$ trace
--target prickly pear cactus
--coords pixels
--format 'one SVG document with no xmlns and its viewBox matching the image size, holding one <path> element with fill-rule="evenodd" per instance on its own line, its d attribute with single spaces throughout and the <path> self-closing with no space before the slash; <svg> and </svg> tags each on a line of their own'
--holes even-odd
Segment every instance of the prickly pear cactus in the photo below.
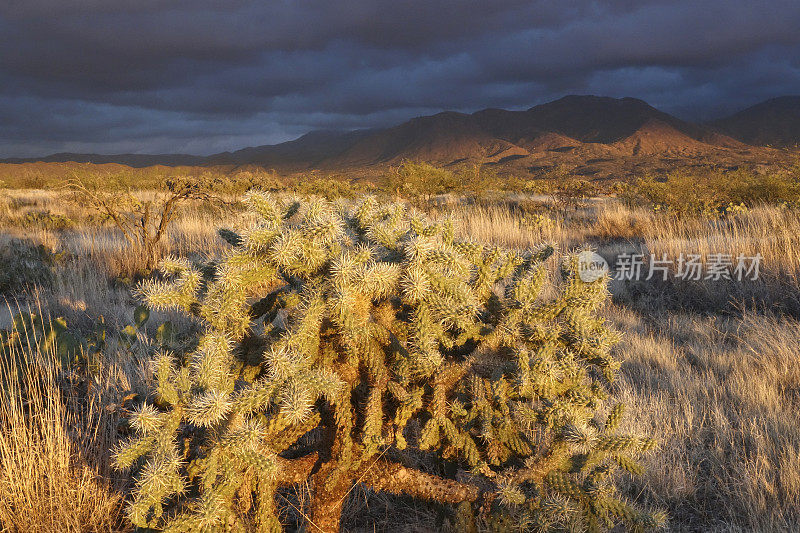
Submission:
<svg viewBox="0 0 800 533">
<path fill-rule="evenodd" d="M 661 515 L 644 513 L 614 493 L 614 470 L 641 471 L 634 457 L 654 446 L 652 440 L 615 433 L 623 407 L 605 408 L 606 386 L 620 366 L 608 352 L 619 337 L 595 313 L 607 298 L 605 279 L 586 284 L 578 277 L 576 258 L 568 256 L 562 265 L 563 282 L 550 285 L 544 262 L 554 251 L 549 247 L 523 252 L 485 246 L 456 238 L 452 222 L 431 222 L 399 205 L 381 205 L 369 197 L 353 208 L 322 201 L 290 202 L 256 193 L 246 199 L 258 222 L 244 233 L 220 232 L 233 247 L 208 278 L 184 260 L 167 260 L 162 266 L 168 281 L 149 281 L 139 288 L 145 303 L 156 309 L 182 309 L 204 325 L 192 354 L 159 353 L 152 364 L 157 384 L 151 398 L 135 411 L 130 420 L 138 435 L 116 451 L 117 466 L 136 470 L 136 489 L 127 514 L 134 525 L 173 531 L 281 531 L 276 494 L 281 487 L 307 482 L 311 492 L 308 531 L 338 531 L 343 503 L 354 484 L 362 483 L 373 489 L 452 505 L 457 527 L 524 530 L 602 530 L 622 521 L 632 530 L 657 526 Z M 413 449 L 456 465 L 452 479 L 406 466 L 402 458 Z"/>
</svg>

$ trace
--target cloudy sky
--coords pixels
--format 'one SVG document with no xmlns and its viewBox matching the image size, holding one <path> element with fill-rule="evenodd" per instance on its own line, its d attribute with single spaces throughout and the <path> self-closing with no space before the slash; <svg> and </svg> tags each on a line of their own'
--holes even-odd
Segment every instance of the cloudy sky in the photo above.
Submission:
<svg viewBox="0 0 800 533">
<path fill-rule="evenodd" d="M 488 107 L 523 109 L 570 93 L 638 97 L 663 110 L 691 119 L 710 119 L 774 96 L 800 93 L 800 2 L 796 0 L 577 0 L 570 1 L 492 0 L 136 0 L 1 0 L 0 5 L 0 157 L 41 155 L 59 151 L 205 154 L 291 139 L 314 129 L 376 127 L 443 110 L 472 111 Z"/>
</svg>

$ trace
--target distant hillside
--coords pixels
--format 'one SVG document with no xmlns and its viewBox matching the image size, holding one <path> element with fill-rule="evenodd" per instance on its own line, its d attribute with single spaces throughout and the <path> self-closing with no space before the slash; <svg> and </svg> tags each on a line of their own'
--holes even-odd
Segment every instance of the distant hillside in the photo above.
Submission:
<svg viewBox="0 0 800 533">
<path fill-rule="evenodd" d="M 592 96 L 568 96 L 559 100 L 534 107 L 526 111 L 512 111 L 488 109 L 470 115 L 450 112 L 415 119 L 395 127 L 387 129 L 362 139 L 341 155 L 321 163 L 329 167 L 353 167 L 398 162 L 404 159 L 417 159 L 444 164 L 463 161 L 490 163 L 526 157 L 545 151 L 577 151 L 592 157 L 634 155 L 705 154 L 728 148 L 745 148 L 742 144 L 703 126 L 687 123 L 660 111 L 639 100 L 631 98 L 618 99 Z"/>
<path fill-rule="evenodd" d="M 659 121 L 692 138 L 700 140 L 706 132 L 700 127 L 689 124 L 656 109 L 641 100 L 630 98 L 617 99 L 606 97 L 571 95 L 552 102 L 533 107 L 523 112 L 513 112 L 498 110 L 487 110 L 473 114 L 485 127 L 502 137 L 514 137 L 534 133 L 555 132 L 584 143 L 595 143 L 610 144 L 620 141 L 633 135 L 648 122 Z"/>
<path fill-rule="evenodd" d="M 208 163 L 207 157 L 183 154 L 122 154 L 110 155 L 67 153 L 59 153 L 40 158 L 12 158 L 0 160 L 3 163 L 22 163 L 39 162 L 62 163 L 69 162 L 82 163 L 105 164 L 115 163 L 137 168 L 159 165 L 170 166 L 195 166 L 204 165 Z"/>
<path fill-rule="evenodd" d="M 234 152 L 226 152 L 210 156 L 205 160 L 211 164 L 257 164 L 269 167 L 285 168 L 310 167 L 324 160 L 338 155 L 349 148 L 358 141 L 372 134 L 377 130 L 342 131 L 336 130 L 318 130 L 306 134 L 295 140 L 273 145 L 267 145 L 242 149 Z"/>
<path fill-rule="evenodd" d="M 316 170 L 327 172 L 353 171 L 395 165 L 405 160 L 420 160 L 440 165 L 471 164 L 493 165 L 508 172 L 539 176 L 558 165 L 564 165 L 574 173 L 592 177 L 610 177 L 648 172 L 658 172 L 679 166 L 710 164 L 733 168 L 743 165 L 763 165 L 784 161 L 788 155 L 764 146 L 794 146 L 800 139 L 800 97 L 786 97 L 769 101 L 708 125 L 690 123 L 663 112 L 638 99 L 572 95 L 522 111 L 487 109 L 470 114 L 447 112 L 416 118 L 390 128 L 353 131 L 317 130 L 290 142 L 249 148 L 205 157 L 184 155 L 125 155 L 58 154 L 39 160 L 9 160 L 5 162 L 36 161 L 71 161 L 101 163 L 119 163 L 137 167 L 156 165 L 257 165 L 288 173 Z"/>
<path fill-rule="evenodd" d="M 766 101 L 738 112 L 730 116 L 711 123 L 711 125 L 728 135 L 745 143 L 755 145 L 781 147 L 795 147 L 800 146 L 800 96 L 783 96 Z"/>
</svg>

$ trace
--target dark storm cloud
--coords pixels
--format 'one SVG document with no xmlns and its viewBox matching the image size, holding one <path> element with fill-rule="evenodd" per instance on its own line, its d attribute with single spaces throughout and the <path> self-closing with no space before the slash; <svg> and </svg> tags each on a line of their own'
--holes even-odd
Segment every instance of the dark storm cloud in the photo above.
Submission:
<svg viewBox="0 0 800 533">
<path fill-rule="evenodd" d="M 211 152 L 285 140 L 316 128 L 353 128 L 385 125 L 442 109 L 473 110 L 485 107 L 525 108 L 571 92 L 641 97 L 660 108 L 692 118 L 709 118 L 776 95 L 800 93 L 800 3 L 795 0 L 620 1 L 436 0 L 402 2 L 383 0 L 218 1 L 204 0 L 6 0 L 0 7 L 0 156 L 33 155 L 54 151 Z"/>
</svg>

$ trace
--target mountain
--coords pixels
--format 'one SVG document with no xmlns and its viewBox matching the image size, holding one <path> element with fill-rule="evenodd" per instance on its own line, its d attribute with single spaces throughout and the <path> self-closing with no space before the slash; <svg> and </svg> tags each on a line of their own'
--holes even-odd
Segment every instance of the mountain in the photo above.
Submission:
<svg viewBox="0 0 800 533">
<path fill-rule="evenodd" d="M 63 152 L 40 158 L 15 158 L 1 159 L 0 162 L 7 163 L 45 162 L 60 163 L 68 162 L 102 164 L 115 163 L 137 168 L 159 165 L 170 166 L 197 166 L 207 164 L 207 157 L 184 154 L 123 154 L 109 155 L 74 153 Z"/>
<path fill-rule="evenodd" d="M 712 164 L 732 168 L 745 164 L 760 165 L 782 162 L 789 155 L 760 145 L 788 146 L 800 139 L 800 97 L 789 97 L 772 100 L 713 123 L 704 125 L 687 122 L 661 111 L 638 99 L 572 95 L 522 111 L 487 109 L 470 114 L 446 112 L 416 118 L 390 128 L 352 131 L 319 130 L 285 143 L 247 148 L 208 156 L 127 154 L 112 156 L 85 154 L 58 154 L 34 161 L 71 161 L 101 163 L 115 162 L 133 166 L 162 165 L 259 165 L 291 174 L 315 170 L 326 172 L 355 171 L 396 165 L 405 160 L 420 160 L 440 165 L 471 164 L 495 165 L 504 171 L 526 175 L 540 175 L 559 165 L 566 165 L 575 173 L 593 177 L 611 177 L 635 173 L 658 172 L 681 166 Z"/>
<path fill-rule="evenodd" d="M 701 155 L 729 149 L 747 149 L 744 145 L 707 127 L 689 123 L 662 112 L 637 99 L 588 96 L 568 96 L 561 99 L 522 111 L 489 109 L 470 114 L 447 112 L 415 119 L 364 138 L 338 156 L 321 163 L 328 167 L 355 167 L 397 163 L 405 159 L 423 160 L 441 164 L 468 161 L 487 163 L 516 160 L 544 152 L 575 152 L 588 158 L 657 155 Z"/>
<path fill-rule="evenodd" d="M 555 132 L 585 143 L 611 144 L 631 136 L 647 123 L 655 121 L 662 122 L 692 138 L 700 139 L 705 132 L 700 128 L 677 119 L 652 107 L 645 102 L 634 98 L 624 98 L 618 99 L 606 97 L 570 95 L 552 102 L 533 107 L 523 112 L 513 112 L 498 110 L 486 110 L 474 114 L 485 126 L 500 136 L 512 136 L 531 131 L 542 132 Z"/>
<path fill-rule="evenodd" d="M 508 142 L 492 136 L 490 132 L 484 131 L 471 115 L 452 112 L 443 112 L 436 115 L 416 118 L 397 126 L 383 130 L 358 141 L 340 155 L 323 162 L 324 167 L 355 167 L 397 163 L 404 159 L 422 160 L 439 163 L 450 163 L 469 158 L 485 158 L 512 145 Z"/>
<path fill-rule="evenodd" d="M 738 112 L 728 117 L 712 122 L 711 125 L 727 135 L 747 144 L 780 147 L 798 147 L 800 143 L 800 96 L 784 96 L 771 99 Z"/>
<path fill-rule="evenodd" d="M 288 168 L 313 166 L 322 161 L 339 154 L 361 139 L 371 135 L 378 130 L 361 130 L 351 131 L 329 130 L 317 130 L 304 135 L 294 140 L 274 145 L 267 145 L 242 149 L 234 152 L 226 152 L 206 157 L 206 162 L 212 164 L 258 164 L 270 167 Z"/>
</svg>

